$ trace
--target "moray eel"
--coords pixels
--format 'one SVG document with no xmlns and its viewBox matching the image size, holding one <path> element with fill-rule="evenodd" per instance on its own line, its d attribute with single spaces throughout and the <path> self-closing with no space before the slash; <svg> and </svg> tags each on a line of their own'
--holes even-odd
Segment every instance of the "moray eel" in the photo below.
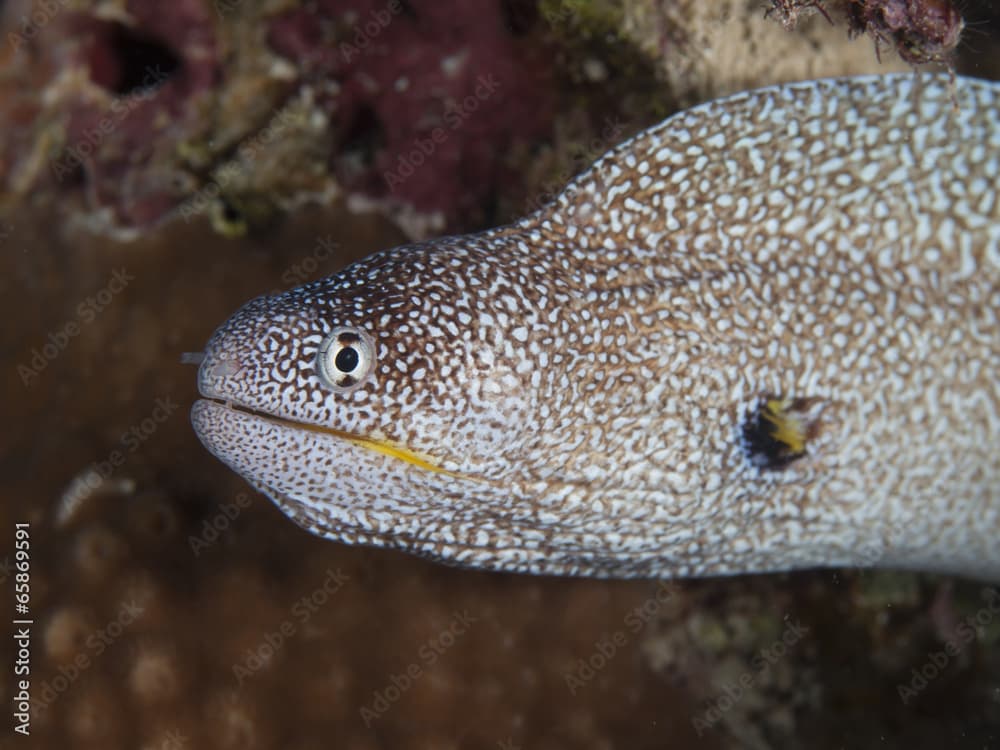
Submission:
<svg viewBox="0 0 1000 750">
<path fill-rule="evenodd" d="M 462 566 L 521 572 L 608 577 L 680 577 L 775 571 L 822 566 L 877 566 L 938 571 L 989 579 L 1000 576 L 1000 84 L 945 76 L 890 75 L 793 83 L 735 95 L 677 114 L 604 155 L 545 208 L 515 223 L 474 235 L 442 238 L 377 253 L 326 279 L 249 302 L 214 333 L 204 353 L 192 423 L 205 446 L 307 529 L 333 540 L 401 549 Z"/>
</svg>

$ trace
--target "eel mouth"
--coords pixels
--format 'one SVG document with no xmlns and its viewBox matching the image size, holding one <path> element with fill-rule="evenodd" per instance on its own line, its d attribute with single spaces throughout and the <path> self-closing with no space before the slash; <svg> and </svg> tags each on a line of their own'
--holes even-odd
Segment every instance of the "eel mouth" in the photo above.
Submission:
<svg viewBox="0 0 1000 750">
<path fill-rule="evenodd" d="M 286 419 L 255 409 L 241 405 L 220 398 L 206 397 L 199 400 L 279 426 L 297 430 L 303 430 L 333 437 L 404 462 L 426 471 L 468 480 L 474 480 L 477 478 L 443 468 L 431 457 L 417 452 L 388 440 L 375 438 L 329 427 Z"/>
</svg>

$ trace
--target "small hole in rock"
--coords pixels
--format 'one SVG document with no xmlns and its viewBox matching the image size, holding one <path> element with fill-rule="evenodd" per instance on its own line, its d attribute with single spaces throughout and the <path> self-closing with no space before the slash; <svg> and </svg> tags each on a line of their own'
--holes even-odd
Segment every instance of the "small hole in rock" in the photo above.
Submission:
<svg viewBox="0 0 1000 750">
<path fill-rule="evenodd" d="M 366 169 L 375 163 L 375 155 L 385 144 L 385 135 L 384 128 L 375 110 L 368 106 L 363 106 L 355 114 L 344 131 L 341 152 L 346 155 L 362 169 Z"/>
<path fill-rule="evenodd" d="M 221 214 L 222 218 L 226 223 L 233 224 L 240 222 L 243 218 L 242 214 L 238 208 L 228 201 L 223 201 L 221 207 Z"/>
<path fill-rule="evenodd" d="M 182 62 L 179 56 L 161 40 L 119 23 L 115 22 L 108 25 L 105 53 L 111 58 L 108 62 L 110 69 L 105 76 L 99 76 L 97 82 L 106 86 L 115 93 L 123 96 L 159 87 L 181 68 Z"/>
<path fill-rule="evenodd" d="M 400 8 L 400 12 L 411 20 L 417 20 L 419 16 L 409 0 L 399 0 L 398 7 Z"/>
<path fill-rule="evenodd" d="M 527 34 L 532 28 L 538 19 L 538 8 L 536 3 L 525 0 L 502 0 L 501 5 L 505 28 L 515 36 L 521 36 Z"/>
</svg>

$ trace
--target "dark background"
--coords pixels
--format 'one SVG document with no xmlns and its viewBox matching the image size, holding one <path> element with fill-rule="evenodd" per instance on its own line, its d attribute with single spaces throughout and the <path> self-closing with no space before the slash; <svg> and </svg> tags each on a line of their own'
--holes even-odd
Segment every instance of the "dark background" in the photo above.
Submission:
<svg viewBox="0 0 1000 750">
<path fill-rule="evenodd" d="M 662 584 L 519 577 L 452 569 L 400 554 L 340 546 L 303 533 L 200 446 L 186 417 L 196 393 L 194 367 L 182 363 L 244 300 L 325 275 L 371 252 L 415 238 L 493 226 L 536 207 L 607 148 L 681 107 L 749 86 L 838 73 L 907 69 L 883 39 L 878 63 L 871 36 L 850 40 L 837 3 L 827 3 L 834 25 L 815 14 L 790 31 L 763 17 L 766 3 L 617 2 L 281 1 L 66 3 L 0 3 L 0 340 L 3 411 L 0 450 L 0 558 L 5 614 L 13 611 L 14 522 L 31 522 L 32 735 L 1 734 L 3 747 L 190 749 L 199 748 L 879 748 L 1000 747 L 1000 626 L 979 583 L 889 572 L 831 571 Z M 995 5 L 969 2 L 962 43 L 941 55 L 962 73 L 997 78 L 1000 59 Z M 13 707 L 13 640 L 3 638 L 0 696 Z M 913 676 L 943 652 L 949 656 L 924 687 Z"/>
</svg>

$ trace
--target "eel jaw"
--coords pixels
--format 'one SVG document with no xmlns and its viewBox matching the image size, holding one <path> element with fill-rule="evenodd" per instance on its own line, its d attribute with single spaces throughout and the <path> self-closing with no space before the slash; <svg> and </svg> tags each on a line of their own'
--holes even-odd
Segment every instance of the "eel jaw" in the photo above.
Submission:
<svg viewBox="0 0 1000 750">
<path fill-rule="evenodd" d="M 334 437 L 412 465 L 427 471 L 474 481 L 474 477 L 447 470 L 437 464 L 432 457 L 424 455 L 387 440 L 360 435 L 330 427 L 281 418 L 268 413 L 218 398 L 206 397 L 195 402 L 193 409 L 211 403 L 276 425 L 298 430 L 304 430 Z"/>
</svg>

